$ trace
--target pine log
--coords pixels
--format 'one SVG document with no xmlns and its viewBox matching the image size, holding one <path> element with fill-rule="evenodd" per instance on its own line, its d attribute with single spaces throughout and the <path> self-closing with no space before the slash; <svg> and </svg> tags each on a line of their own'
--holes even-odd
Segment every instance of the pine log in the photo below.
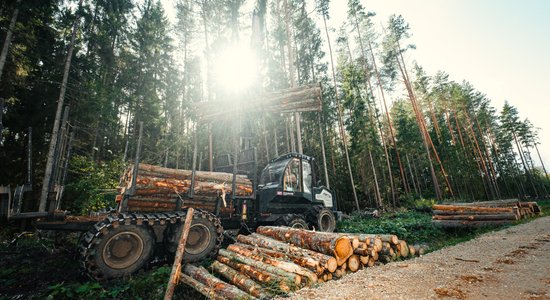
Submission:
<svg viewBox="0 0 550 300">
<path fill-rule="evenodd" d="M 343 276 L 343 272 L 342 270 L 338 268 L 334 273 L 333 273 L 336 278 L 341 278 Z"/>
<path fill-rule="evenodd" d="M 474 215 L 465 214 L 455 215 L 437 215 L 431 216 L 435 220 L 470 220 L 475 221 L 480 220 L 478 221 L 491 220 L 517 220 L 517 216 L 512 213 L 502 213 L 498 214 L 494 214 Z"/>
<path fill-rule="evenodd" d="M 450 220 L 432 220 L 432 224 L 443 227 L 450 227 L 448 228 L 457 227 L 467 227 L 471 226 L 472 227 L 495 226 L 510 224 L 511 222 L 510 220 L 490 221 L 470 221 Z"/>
<path fill-rule="evenodd" d="M 377 250 L 373 248 L 366 245 L 368 244 L 361 242 L 360 242 L 358 248 L 354 249 L 354 254 L 366 256 L 372 256 L 372 257 L 376 256 L 378 251 L 375 251 Z"/>
<path fill-rule="evenodd" d="M 234 286 L 223 281 L 210 274 L 207 270 L 202 267 L 197 267 L 190 264 L 186 264 L 184 268 L 184 273 L 189 276 L 208 287 L 214 290 L 216 294 L 221 296 L 226 299 L 254 299 L 253 297 Z"/>
<path fill-rule="evenodd" d="M 360 260 L 362 265 L 367 266 L 369 261 L 369 258 L 371 257 L 367 256 L 359 256 Z"/>
<path fill-rule="evenodd" d="M 219 255 L 217 258 L 218 261 L 229 266 L 238 271 L 261 283 L 276 283 L 281 291 L 285 292 L 289 292 L 291 289 L 288 283 L 289 279 L 273 273 L 270 273 L 264 270 L 256 268 L 253 266 L 238 262 L 234 261 L 227 257 Z M 296 284 L 290 285 L 296 287 Z"/>
<path fill-rule="evenodd" d="M 149 172 L 159 174 L 165 174 L 171 177 L 180 178 L 190 178 L 192 175 L 192 171 L 190 170 L 175 169 L 162 167 L 148 164 L 140 163 L 138 167 L 138 175 L 140 170 L 141 171 Z M 233 174 L 229 173 L 218 172 L 196 171 L 196 180 L 209 180 L 223 182 L 231 182 L 233 178 Z M 246 176 L 241 175 L 237 175 L 238 183 L 246 182 L 247 180 Z"/>
<path fill-rule="evenodd" d="M 409 248 L 407 242 L 403 240 L 400 240 L 398 244 L 398 245 L 400 248 L 400 255 L 404 257 L 408 257 L 410 252 L 409 253 Z"/>
<path fill-rule="evenodd" d="M 353 253 L 353 248 L 349 240 L 340 236 L 337 234 L 331 234 L 327 233 L 319 234 L 313 231 L 297 229 L 286 227 L 261 226 L 257 228 L 257 233 L 271 237 L 283 241 L 292 243 L 297 246 L 320 252 L 329 255 L 334 255 L 338 265 L 343 264 Z"/>
<path fill-rule="evenodd" d="M 513 207 L 515 208 L 511 208 L 511 212 L 509 211 L 504 212 L 484 211 L 461 210 L 434 210 L 432 211 L 433 215 L 485 215 L 506 214 L 517 214 L 518 207 Z"/>
<path fill-rule="evenodd" d="M 443 203 L 443 205 L 468 206 L 473 206 L 494 207 L 508 207 L 517 205 L 519 201 L 519 199 L 504 199 L 502 200 L 481 201 L 473 202 L 453 202 Z"/>
<path fill-rule="evenodd" d="M 416 249 L 413 245 L 409 245 L 409 252 L 412 257 L 414 257 L 416 254 Z"/>
<path fill-rule="evenodd" d="M 279 275 L 283 277 L 287 280 L 290 287 L 299 286 L 302 282 L 302 277 L 299 275 L 281 269 L 260 261 L 258 261 L 231 251 L 228 251 L 224 249 L 219 249 L 219 255 L 240 263 L 249 265 L 254 267 L 260 270 Z"/>
<path fill-rule="evenodd" d="M 267 292 L 258 284 L 253 280 L 247 276 L 228 266 L 219 262 L 220 261 L 214 261 L 211 265 L 212 270 L 216 273 L 220 275 L 238 287 L 242 290 L 255 297 L 263 299 L 268 296 Z"/>
<path fill-rule="evenodd" d="M 374 258 L 369 258 L 369 260 L 367 266 L 369 267 L 373 267 L 375 264 L 376 260 L 372 259 Z"/>
<path fill-rule="evenodd" d="M 319 267 L 326 269 L 330 272 L 334 272 L 337 267 L 337 262 L 334 257 L 315 251 L 294 246 L 256 233 L 247 236 L 243 235 L 239 235 L 236 241 L 246 244 L 274 250 L 282 252 L 286 254 L 296 263 L 301 264 L 297 261 L 304 259 L 310 264 L 317 263 Z"/>
<path fill-rule="evenodd" d="M 332 273 L 327 273 L 327 280 L 329 281 L 333 279 L 333 277 Z"/>
<path fill-rule="evenodd" d="M 173 264 L 170 277 L 165 294 L 164 299 L 167 300 L 171 300 L 173 296 L 174 289 L 178 281 L 179 276 L 181 273 L 181 267 L 183 256 L 185 252 L 185 247 L 190 227 L 193 219 L 194 209 L 190 208 L 187 212 L 186 216 L 179 240 Z"/>
<path fill-rule="evenodd" d="M 446 205 L 437 205 L 437 204 L 432 206 L 433 211 L 434 210 L 438 210 L 457 211 L 467 211 L 490 212 L 499 213 L 503 212 L 503 213 L 507 212 L 512 213 L 513 209 L 510 207 L 499 207 L 495 208 L 491 207 L 486 207 L 468 206 Z"/>
<path fill-rule="evenodd" d="M 308 284 L 316 283 L 318 278 L 316 274 L 294 263 L 289 262 L 269 257 L 260 253 L 260 252 L 251 250 L 236 244 L 232 244 L 227 247 L 227 251 L 228 250 L 253 259 L 273 266 L 288 272 L 294 273 L 308 278 Z"/>
<path fill-rule="evenodd" d="M 325 269 L 319 265 L 319 262 L 307 257 L 300 256 L 296 256 L 291 254 L 287 254 L 283 252 L 252 245 L 237 242 L 234 245 L 245 248 L 251 251 L 261 253 L 259 254 L 265 255 L 281 260 L 292 262 L 300 266 L 308 269 L 318 275 L 322 274 Z"/>
<path fill-rule="evenodd" d="M 194 289 L 203 295 L 208 299 L 215 300 L 225 300 L 226 298 L 216 293 L 215 289 L 213 289 L 196 280 L 189 276 L 183 273 L 181 273 L 179 277 L 180 281 L 190 287 Z"/>
<path fill-rule="evenodd" d="M 360 263 L 359 256 L 358 256 L 354 254 L 348 258 L 347 265 L 348 263 L 348 268 L 351 272 L 355 272 L 359 269 L 360 265 Z"/>
<path fill-rule="evenodd" d="M 370 244 L 379 245 L 381 241 L 382 242 L 388 242 L 392 244 L 397 244 L 399 239 L 396 235 L 390 234 L 360 234 L 356 236 L 358 237 L 360 241 L 366 242 L 368 239 Z M 377 240 L 379 239 L 380 241 Z"/>
</svg>

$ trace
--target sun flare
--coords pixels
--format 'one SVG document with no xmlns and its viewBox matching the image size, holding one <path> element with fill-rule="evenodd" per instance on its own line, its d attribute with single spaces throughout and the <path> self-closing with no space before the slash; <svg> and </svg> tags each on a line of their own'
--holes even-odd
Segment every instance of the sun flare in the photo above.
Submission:
<svg viewBox="0 0 550 300">
<path fill-rule="evenodd" d="M 215 66 L 216 79 L 225 90 L 233 92 L 240 92 L 251 86 L 251 84 L 256 80 L 258 67 L 255 53 L 251 50 L 249 46 L 236 44 L 237 45 L 230 46 L 224 49 L 217 58 L 216 68 Z"/>
</svg>

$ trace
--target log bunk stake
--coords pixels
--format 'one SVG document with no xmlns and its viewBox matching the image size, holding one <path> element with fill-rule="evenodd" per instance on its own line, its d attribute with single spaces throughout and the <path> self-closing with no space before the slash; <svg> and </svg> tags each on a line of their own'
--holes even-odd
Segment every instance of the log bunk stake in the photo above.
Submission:
<svg viewBox="0 0 550 300">
<path fill-rule="evenodd" d="M 433 213 L 432 220 L 433 224 L 443 227 L 471 227 L 494 226 L 509 224 L 517 220 L 534 216 L 540 214 L 541 210 L 536 202 L 522 202 L 517 199 L 506 199 L 504 200 L 484 201 L 480 202 L 460 203 L 453 203 L 433 205 L 432 209 Z"/>
<path fill-rule="evenodd" d="M 341 278 L 347 273 L 352 273 L 364 268 L 369 268 L 379 264 L 424 254 L 428 247 L 416 245 L 408 245 L 406 241 L 399 239 L 396 235 L 386 234 L 379 235 L 374 234 L 328 233 L 285 227 L 259 226 L 256 233 L 237 236 L 237 242 L 219 251 L 217 259 L 207 269 L 186 264 L 180 277 L 181 281 L 211 299 L 264 299 L 291 292 L 306 286 Z"/>
</svg>

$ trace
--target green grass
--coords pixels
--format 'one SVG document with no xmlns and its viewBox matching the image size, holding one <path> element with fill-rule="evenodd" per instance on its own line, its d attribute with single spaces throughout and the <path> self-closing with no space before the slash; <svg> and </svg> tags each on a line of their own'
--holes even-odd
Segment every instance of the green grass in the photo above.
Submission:
<svg viewBox="0 0 550 300">
<path fill-rule="evenodd" d="M 399 211 L 385 214 L 378 218 L 369 218 L 356 214 L 352 214 L 348 220 L 341 221 L 337 225 L 338 232 L 355 233 L 394 234 L 411 244 L 427 244 L 429 247 L 429 251 L 434 251 L 444 247 L 453 245 L 470 240 L 484 233 L 503 228 L 517 224 L 528 222 L 533 219 L 526 219 L 518 221 L 510 225 L 495 227 L 473 228 L 466 228 L 444 229 L 436 226 L 431 223 L 431 213 L 424 210 L 419 211 L 403 209 Z M 541 215 L 547 215 L 550 211 L 550 200 L 537 201 L 543 212 Z"/>
</svg>

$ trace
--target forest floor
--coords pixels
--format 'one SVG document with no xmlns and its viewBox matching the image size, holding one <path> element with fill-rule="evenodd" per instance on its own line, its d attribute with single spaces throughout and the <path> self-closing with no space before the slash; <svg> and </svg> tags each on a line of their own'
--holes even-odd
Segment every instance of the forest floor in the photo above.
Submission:
<svg viewBox="0 0 550 300">
<path fill-rule="evenodd" d="M 550 217 L 542 217 L 527 223 L 484 234 L 472 240 L 442 249 L 411 260 L 396 262 L 363 270 L 347 275 L 340 280 L 327 282 L 315 288 L 305 288 L 292 295 L 290 299 L 439 299 L 443 298 L 466 299 L 550 299 Z"/>
</svg>

